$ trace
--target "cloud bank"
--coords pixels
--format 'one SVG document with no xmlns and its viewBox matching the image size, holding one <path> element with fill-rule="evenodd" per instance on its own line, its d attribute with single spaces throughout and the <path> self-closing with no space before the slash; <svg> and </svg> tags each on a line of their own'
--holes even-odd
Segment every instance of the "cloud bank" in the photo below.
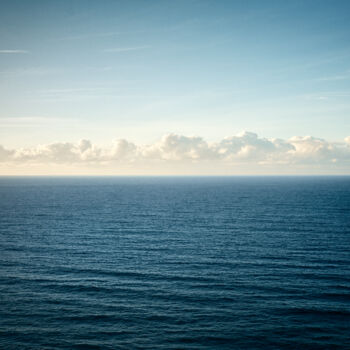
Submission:
<svg viewBox="0 0 350 350">
<path fill-rule="evenodd" d="M 138 145 L 125 139 L 116 140 L 108 147 L 101 147 L 88 140 L 82 140 L 76 143 L 55 143 L 28 148 L 10 149 L 0 146 L 0 165 L 8 169 L 12 166 L 23 166 L 28 167 L 41 165 L 72 166 L 86 166 L 101 169 L 114 169 L 118 174 L 118 169 L 128 169 L 129 173 L 138 173 L 147 168 L 147 172 L 162 173 L 176 173 L 175 168 L 184 173 L 198 172 L 205 174 L 217 173 L 232 174 L 243 172 L 252 173 L 264 173 L 267 168 L 269 173 L 294 173 L 299 171 L 306 173 L 313 169 L 322 173 L 333 172 L 350 173 L 350 136 L 341 142 L 332 142 L 310 136 L 296 136 L 287 140 L 263 138 L 252 132 L 245 132 L 240 134 L 222 139 L 218 142 L 210 143 L 201 137 L 172 134 L 165 135 L 158 141 L 152 144 L 144 145 Z"/>
</svg>

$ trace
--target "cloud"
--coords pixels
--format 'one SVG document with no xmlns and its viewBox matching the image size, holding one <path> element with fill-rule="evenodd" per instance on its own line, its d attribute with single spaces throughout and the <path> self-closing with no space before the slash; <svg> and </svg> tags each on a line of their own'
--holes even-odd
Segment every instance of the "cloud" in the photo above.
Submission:
<svg viewBox="0 0 350 350">
<path fill-rule="evenodd" d="M 272 139 L 263 138 L 252 132 L 246 132 L 233 136 L 227 137 L 217 142 L 209 143 L 199 136 L 188 136 L 173 134 L 164 135 L 160 140 L 148 145 L 139 145 L 124 139 L 115 140 L 109 147 L 102 147 L 95 145 L 89 140 L 82 140 L 76 143 L 66 142 L 55 143 L 28 148 L 23 148 L 10 150 L 0 145 L 0 163 L 13 164 L 96 164 L 103 166 L 107 164 L 153 164 L 157 162 L 163 164 L 209 164 L 214 166 L 219 164 L 227 166 L 248 165 L 253 165 L 261 167 L 281 165 L 291 168 L 296 165 L 308 166 L 321 165 L 327 166 L 335 164 L 350 169 L 350 136 L 341 142 L 332 142 L 310 136 L 296 136 L 286 140 L 276 138 Z"/>
<path fill-rule="evenodd" d="M 77 35 L 73 35 L 65 37 L 59 38 L 56 40 L 76 40 L 83 39 L 100 38 L 113 36 L 117 36 L 123 34 L 120 32 L 105 32 L 101 33 L 90 33 Z"/>
<path fill-rule="evenodd" d="M 226 138 L 216 145 L 216 151 L 220 156 L 223 159 L 235 161 L 256 161 L 263 160 L 267 161 L 281 156 L 294 149 L 292 145 L 285 141 L 280 139 L 273 139 L 269 140 L 265 138 L 259 138 L 257 134 L 250 132 L 245 132 L 234 136 Z"/>
<path fill-rule="evenodd" d="M 2 146 L 0 144 L 0 162 L 4 162 L 7 161 L 12 160 L 12 156 L 14 155 L 15 151 L 13 150 L 7 150 Z"/>
<path fill-rule="evenodd" d="M 349 137 L 345 138 L 344 143 L 331 143 L 325 140 L 317 138 L 310 136 L 306 136 L 302 137 L 293 137 L 288 142 L 294 146 L 295 150 L 290 153 L 291 158 L 294 162 L 313 163 L 336 162 L 340 161 L 343 162 L 350 162 L 350 146 L 348 141 Z"/>
<path fill-rule="evenodd" d="M 9 49 L 2 49 L 1 51 L 0 49 L 0 54 L 25 54 L 30 52 L 26 50 L 21 50 L 15 49 L 17 50 Z"/>
<path fill-rule="evenodd" d="M 318 81 L 331 81 L 346 80 L 350 79 L 350 72 L 349 70 L 344 73 L 339 75 L 329 76 L 323 77 L 316 80 Z"/>
<path fill-rule="evenodd" d="M 31 68 L 26 68 L 10 70 L 0 71 L 1 76 L 2 75 L 13 76 L 39 76 L 52 75 L 59 74 L 63 72 L 63 69 L 50 69 L 43 67 L 33 67 Z"/>
<path fill-rule="evenodd" d="M 55 143 L 47 145 L 41 145 L 31 148 L 22 148 L 12 152 L 12 160 L 18 162 L 54 163 L 64 163 L 73 164 L 71 163 L 103 161 L 102 151 L 103 150 L 94 145 L 88 140 L 82 140 L 75 144 L 67 142 L 65 143 Z"/>
<path fill-rule="evenodd" d="M 152 145 L 146 146 L 141 148 L 141 152 L 142 157 L 146 158 L 168 160 L 196 160 L 212 158 L 213 155 L 215 159 L 213 151 L 205 141 L 200 137 L 190 137 L 179 135 L 173 134 L 169 134 L 162 137 L 160 141 Z"/>
<path fill-rule="evenodd" d="M 57 125 L 68 122 L 74 122 L 74 119 L 63 118 L 47 117 L 38 117 L 32 116 L 34 117 L 16 117 L 4 118 L 0 118 L 0 128 L 35 128 L 39 126 L 53 125 L 55 124 Z"/>
<path fill-rule="evenodd" d="M 147 49 L 152 47 L 150 46 L 144 45 L 146 46 L 125 47 L 121 47 L 115 48 L 105 49 L 104 52 L 108 52 L 113 53 L 113 52 L 117 53 L 133 51 L 142 50 Z"/>
<path fill-rule="evenodd" d="M 137 149 L 136 145 L 123 139 L 119 140 L 114 141 L 111 150 L 106 152 L 105 153 L 106 160 L 110 160 L 108 159 L 114 160 L 129 159 L 134 159 L 137 155 Z"/>
</svg>

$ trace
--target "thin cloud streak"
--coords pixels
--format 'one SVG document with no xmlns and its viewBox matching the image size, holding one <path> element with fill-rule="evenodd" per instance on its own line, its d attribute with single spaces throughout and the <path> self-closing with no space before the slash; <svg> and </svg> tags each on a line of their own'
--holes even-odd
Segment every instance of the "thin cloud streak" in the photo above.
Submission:
<svg viewBox="0 0 350 350">
<path fill-rule="evenodd" d="M 123 47 L 115 48 L 105 49 L 104 52 L 105 52 L 114 53 L 112 52 L 119 53 L 124 52 L 135 51 L 147 49 L 151 48 L 151 46 L 150 46 L 145 45 L 145 46 L 127 47 Z"/>
<path fill-rule="evenodd" d="M 120 32 L 107 32 L 103 33 L 91 33 L 85 34 L 75 35 L 64 37 L 57 39 L 58 40 L 76 40 L 94 38 L 101 38 L 106 37 L 117 36 L 123 34 Z"/>
<path fill-rule="evenodd" d="M 6 118 L 1 118 L 0 121 L 0 127 L 5 128 L 14 128 L 33 127 L 37 127 L 40 125 L 59 124 L 76 121 L 75 120 L 75 119 L 70 118 L 38 117 L 10 117 Z"/>
<path fill-rule="evenodd" d="M 326 82 L 331 81 L 348 80 L 350 79 L 350 73 L 346 73 L 348 74 L 339 75 L 335 76 L 323 77 L 316 80 L 317 81 L 324 81 Z"/>
<path fill-rule="evenodd" d="M 30 52 L 26 50 L 20 50 L 16 49 L 18 50 L 6 49 L 2 49 L 1 51 L 0 49 L 0 54 L 26 54 Z"/>
</svg>

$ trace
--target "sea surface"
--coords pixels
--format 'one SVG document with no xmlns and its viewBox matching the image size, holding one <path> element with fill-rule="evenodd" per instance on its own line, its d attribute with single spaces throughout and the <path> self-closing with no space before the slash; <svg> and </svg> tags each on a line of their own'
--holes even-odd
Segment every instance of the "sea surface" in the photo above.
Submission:
<svg viewBox="0 0 350 350">
<path fill-rule="evenodd" d="M 1 177 L 0 182 L 0 349 L 294 349 L 350 349 L 350 177 Z"/>
</svg>

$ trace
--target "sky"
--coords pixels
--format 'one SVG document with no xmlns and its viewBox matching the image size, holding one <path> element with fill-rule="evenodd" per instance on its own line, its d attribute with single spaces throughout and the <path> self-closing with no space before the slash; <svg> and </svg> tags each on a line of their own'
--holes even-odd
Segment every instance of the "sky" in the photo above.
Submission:
<svg viewBox="0 0 350 350">
<path fill-rule="evenodd" d="M 200 174 L 204 175 L 265 174 L 350 174 L 350 2 L 338 0 L 299 1 L 151 0 L 136 1 L 42 0 L 0 0 L 0 175 L 65 174 L 155 174 Z"/>
</svg>

